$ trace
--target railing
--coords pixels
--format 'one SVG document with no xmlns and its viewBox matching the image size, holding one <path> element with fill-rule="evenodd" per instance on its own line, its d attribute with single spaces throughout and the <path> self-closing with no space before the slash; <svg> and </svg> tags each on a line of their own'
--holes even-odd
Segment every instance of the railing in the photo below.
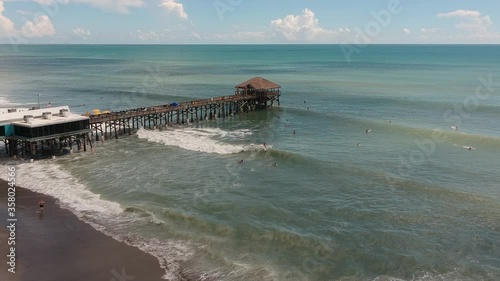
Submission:
<svg viewBox="0 0 500 281">
<path fill-rule="evenodd" d="M 109 113 L 89 115 L 90 123 L 99 123 L 118 120 L 155 114 L 182 110 L 225 102 L 236 101 L 241 101 L 254 99 L 259 97 L 256 95 L 234 95 L 230 96 L 223 96 L 206 99 L 183 102 L 181 102 L 176 105 L 169 104 L 167 105 L 162 105 L 144 108 L 138 108 Z M 264 94 L 267 97 L 275 97 L 281 94 L 278 92 L 269 92 Z"/>
</svg>

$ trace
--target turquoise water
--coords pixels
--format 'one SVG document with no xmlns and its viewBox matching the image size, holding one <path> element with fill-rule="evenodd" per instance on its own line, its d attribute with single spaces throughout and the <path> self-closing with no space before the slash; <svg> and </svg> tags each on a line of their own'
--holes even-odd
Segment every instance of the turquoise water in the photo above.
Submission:
<svg viewBox="0 0 500 281">
<path fill-rule="evenodd" d="M 339 47 L 334 45 L 206 46 L 59 46 L 20 46 L 17 54 L 8 46 L 0 46 L 0 101 L 4 107 L 36 105 L 39 92 L 42 104 L 69 105 L 74 112 L 83 113 L 95 108 L 116 110 L 231 94 L 236 84 L 255 76 L 262 76 L 283 86 L 280 107 L 186 127 L 156 131 L 140 130 L 134 135 L 97 144 L 95 153 L 77 154 L 54 160 L 20 164 L 25 176 L 20 185 L 53 195 L 65 206 L 102 231 L 154 254 L 168 269 L 170 279 L 225 280 L 500 280 L 500 178 L 497 171 L 500 166 L 500 46 L 478 46 L 376 45 L 367 47 L 347 61 Z"/>
</svg>

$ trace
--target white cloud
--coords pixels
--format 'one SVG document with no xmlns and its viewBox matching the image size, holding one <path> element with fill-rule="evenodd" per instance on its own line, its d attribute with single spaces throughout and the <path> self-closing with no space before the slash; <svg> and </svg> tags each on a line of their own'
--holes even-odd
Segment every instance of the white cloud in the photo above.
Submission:
<svg viewBox="0 0 500 281">
<path fill-rule="evenodd" d="M 433 27 L 431 28 L 422 28 L 420 29 L 421 33 L 426 34 L 428 34 L 437 33 L 441 31 L 440 29 Z"/>
<path fill-rule="evenodd" d="M 202 39 L 201 38 L 200 34 L 196 32 L 192 32 L 193 39 L 194 38 L 198 40 Z"/>
<path fill-rule="evenodd" d="M 481 13 L 477 11 L 465 10 L 458 10 L 451 12 L 447 13 L 443 13 L 437 14 L 437 17 L 440 18 L 446 18 L 461 17 L 465 17 L 465 18 L 469 17 L 473 17 L 473 18 L 481 16 Z"/>
<path fill-rule="evenodd" d="M 87 40 L 90 36 L 91 34 L 89 30 L 87 30 L 80 28 L 77 28 L 73 29 L 73 34 L 77 36 L 81 39 L 83 40 Z"/>
<path fill-rule="evenodd" d="M 16 12 L 21 15 L 25 16 L 29 16 L 33 14 L 32 12 L 21 10 L 17 10 Z"/>
<path fill-rule="evenodd" d="M 5 37 L 13 36 L 16 32 L 15 27 L 12 21 L 8 18 L 3 15 L 3 13 L 5 10 L 3 1 L 0 1 L 0 38 Z"/>
<path fill-rule="evenodd" d="M 222 34 L 217 33 L 202 39 L 207 39 L 211 41 L 221 42 L 220 41 L 231 43 L 231 42 L 246 43 L 250 42 L 253 43 L 263 43 L 268 42 L 274 38 L 270 33 L 263 31 L 241 31 L 237 32 Z"/>
<path fill-rule="evenodd" d="M 55 29 L 50 19 L 47 15 L 41 15 L 34 17 L 33 21 L 29 21 L 25 23 L 21 30 L 21 34 L 26 38 L 34 38 L 50 36 L 56 34 Z"/>
<path fill-rule="evenodd" d="M 407 34 L 411 34 L 411 30 L 407 28 L 405 28 L 404 27 L 403 32 Z"/>
<path fill-rule="evenodd" d="M 33 0 L 42 5 L 53 5 L 75 3 L 79 3 L 86 4 L 103 9 L 104 10 L 112 11 L 120 13 L 129 13 L 130 8 L 138 8 L 144 6 L 144 0 Z"/>
<path fill-rule="evenodd" d="M 188 15 L 185 11 L 183 5 L 175 0 L 163 0 L 161 4 L 158 6 L 161 7 L 165 8 L 169 11 L 175 14 L 180 18 L 186 20 L 188 19 Z"/>
<path fill-rule="evenodd" d="M 144 41 L 156 41 L 160 39 L 161 35 L 153 31 L 146 31 L 138 30 L 135 32 L 130 33 L 130 36 L 135 39 L 137 40 Z"/>
<path fill-rule="evenodd" d="M 328 30 L 319 26 L 319 21 L 315 16 L 314 12 L 306 8 L 301 15 L 288 15 L 284 18 L 271 21 L 271 27 L 276 36 L 283 38 L 289 41 L 327 41 L 333 39 L 338 35 L 342 33 L 350 33 L 349 29 Z"/>
<path fill-rule="evenodd" d="M 492 21 L 489 15 L 483 16 L 479 11 L 465 10 L 457 10 L 452 12 L 446 13 L 437 14 L 437 17 L 441 19 L 457 19 L 460 21 L 454 26 L 462 31 L 468 32 L 475 37 L 489 37 L 492 35 L 489 31 L 489 27 L 492 25 Z"/>
</svg>

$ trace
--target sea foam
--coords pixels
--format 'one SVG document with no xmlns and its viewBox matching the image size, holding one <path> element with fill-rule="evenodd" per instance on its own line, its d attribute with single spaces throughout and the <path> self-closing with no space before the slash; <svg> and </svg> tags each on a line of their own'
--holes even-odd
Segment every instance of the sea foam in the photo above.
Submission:
<svg viewBox="0 0 500 281">
<path fill-rule="evenodd" d="M 188 150 L 199 152 L 219 154 L 234 154 L 247 151 L 265 150 L 266 148 L 261 145 L 251 144 L 248 145 L 234 144 L 229 143 L 230 140 L 242 140 L 253 133 L 249 130 L 226 131 L 216 128 L 183 128 L 185 129 L 163 130 L 165 131 L 140 129 L 136 134 L 139 138 L 169 146 L 173 146 Z"/>
</svg>

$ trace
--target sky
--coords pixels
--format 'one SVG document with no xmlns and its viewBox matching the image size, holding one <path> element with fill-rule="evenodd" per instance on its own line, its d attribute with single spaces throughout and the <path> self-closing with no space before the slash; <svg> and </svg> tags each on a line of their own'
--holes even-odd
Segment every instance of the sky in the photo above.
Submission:
<svg viewBox="0 0 500 281">
<path fill-rule="evenodd" d="M 392 44 L 500 44 L 500 0 L 351 0 L 347 1 L 333 0 L 260 0 L 0 0 L 0 43 L 23 44 L 57 43 L 80 44 Z"/>
</svg>

